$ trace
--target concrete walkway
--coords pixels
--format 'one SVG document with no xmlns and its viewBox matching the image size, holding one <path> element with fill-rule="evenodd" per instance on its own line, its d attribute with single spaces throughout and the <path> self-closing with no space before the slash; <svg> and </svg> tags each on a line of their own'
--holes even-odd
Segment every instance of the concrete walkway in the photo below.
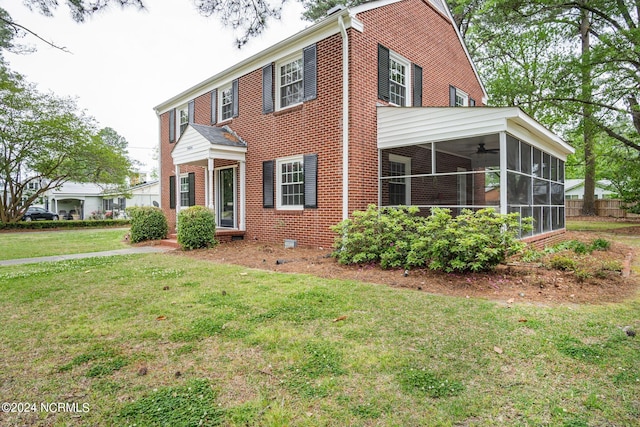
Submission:
<svg viewBox="0 0 640 427">
<path fill-rule="evenodd" d="M 123 255 L 166 252 L 172 250 L 172 248 L 159 246 L 141 246 L 115 250 L 96 252 L 73 254 L 60 255 L 52 256 L 6 260 L 0 261 L 0 266 L 16 265 L 23 264 L 60 261 L 74 259 Z"/>
</svg>

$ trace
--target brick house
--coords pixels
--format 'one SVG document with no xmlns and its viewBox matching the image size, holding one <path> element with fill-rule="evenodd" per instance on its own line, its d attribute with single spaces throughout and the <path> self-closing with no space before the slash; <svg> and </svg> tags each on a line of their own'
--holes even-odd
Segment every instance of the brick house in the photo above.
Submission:
<svg viewBox="0 0 640 427">
<path fill-rule="evenodd" d="M 190 88 L 155 107 L 160 124 L 161 204 L 173 229 L 176 223 L 176 213 L 182 206 L 203 205 L 215 209 L 218 239 L 240 238 L 280 243 L 289 238 L 301 245 L 329 246 L 335 238 L 329 227 L 370 204 L 381 206 L 416 205 L 427 213 L 432 205 L 458 209 L 491 206 L 502 212 L 516 212 L 536 218 L 535 236 L 564 230 L 564 162 L 573 149 L 517 108 L 483 108 L 487 95 L 451 15 L 442 0 L 379 0 L 348 9 L 339 9 L 303 31 Z"/>
</svg>

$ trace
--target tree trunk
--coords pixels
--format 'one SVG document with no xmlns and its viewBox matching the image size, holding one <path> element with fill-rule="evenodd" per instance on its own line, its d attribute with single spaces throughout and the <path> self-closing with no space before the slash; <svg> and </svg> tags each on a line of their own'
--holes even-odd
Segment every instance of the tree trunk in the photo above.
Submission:
<svg viewBox="0 0 640 427">
<path fill-rule="evenodd" d="M 592 216 L 596 214 L 595 209 L 595 202 L 596 162 L 594 150 L 595 146 L 595 127 L 592 122 L 593 108 L 590 103 L 592 96 L 592 89 L 589 33 L 590 25 L 590 12 L 581 7 L 581 20 L 580 24 L 582 73 L 581 77 L 582 81 L 582 92 L 581 97 L 584 102 L 582 107 L 583 111 L 583 130 L 585 165 L 584 198 L 584 202 L 582 210 L 582 215 Z"/>
</svg>

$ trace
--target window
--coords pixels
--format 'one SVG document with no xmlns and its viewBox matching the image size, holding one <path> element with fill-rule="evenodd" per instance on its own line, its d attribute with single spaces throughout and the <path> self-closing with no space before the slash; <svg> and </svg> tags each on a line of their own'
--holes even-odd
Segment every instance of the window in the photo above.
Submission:
<svg viewBox="0 0 640 427">
<path fill-rule="evenodd" d="M 390 154 L 389 157 L 389 176 L 393 178 L 389 178 L 389 202 L 391 206 L 402 205 L 410 205 L 410 183 L 409 179 L 403 176 L 411 175 L 411 159 L 407 157 Z"/>
<path fill-rule="evenodd" d="M 27 187 L 29 190 L 38 190 L 39 187 L 38 182 L 33 181 L 29 181 Z"/>
<path fill-rule="evenodd" d="M 469 96 L 466 92 L 450 84 L 449 89 L 449 106 L 454 107 L 460 107 L 475 106 L 476 104 L 475 100 Z"/>
<path fill-rule="evenodd" d="M 186 207 L 190 205 L 189 194 L 189 176 L 187 175 L 181 175 L 180 178 L 180 206 L 182 207 Z"/>
<path fill-rule="evenodd" d="M 409 64 L 394 54 L 390 54 L 389 67 L 390 65 L 389 76 L 389 89 L 390 103 L 400 106 L 404 106 L 409 105 L 407 101 L 407 88 L 409 80 L 408 76 Z"/>
<path fill-rule="evenodd" d="M 183 106 L 185 107 L 179 109 L 178 112 L 179 133 L 178 137 L 183 134 L 189 122 L 189 117 L 188 110 L 187 106 Z"/>
<path fill-rule="evenodd" d="M 468 95 L 464 92 L 457 88 L 456 87 L 455 100 L 455 106 L 468 106 L 469 104 L 469 99 Z"/>
<path fill-rule="evenodd" d="M 220 108 L 219 106 L 220 116 L 220 121 L 231 119 L 233 116 L 233 96 L 232 87 L 231 85 L 219 91 L 220 95 L 219 98 Z"/>
<path fill-rule="evenodd" d="M 277 68 L 278 96 L 279 108 L 284 108 L 295 105 L 302 102 L 304 97 L 303 66 L 303 57 L 298 55 L 295 59 L 279 64 Z"/>
<path fill-rule="evenodd" d="M 304 170 L 302 157 L 296 157 L 277 160 L 276 170 L 277 184 L 277 209 L 302 209 L 304 204 Z"/>
<path fill-rule="evenodd" d="M 112 211 L 113 209 L 113 199 L 103 199 L 103 211 Z"/>
<path fill-rule="evenodd" d="M 409 60 L 381 45 L 378 45 L 378 98 L 382 100 L 387 101 L 392 105 L 401 106 L 411 106 L 413 101 L 413 106 L 422 106 L 422 68 L 416 64 L 412 64 Z"/>
</svg>

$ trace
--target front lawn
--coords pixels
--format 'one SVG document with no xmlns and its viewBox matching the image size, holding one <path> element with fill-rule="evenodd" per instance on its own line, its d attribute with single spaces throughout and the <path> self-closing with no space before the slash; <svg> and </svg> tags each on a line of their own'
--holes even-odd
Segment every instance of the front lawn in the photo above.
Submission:
<svg viewBox="0 0 640 427">
<path fill-rule="evenodd" d="M 0 233 L 0 260 L 4 260 L 70 254 L 89 252 L 96 252 L 129 247 L 124 241 L 124 236 L 128 233 L 128 229 L 117 228 L 119 229 L 78 229 L 54 231 L 10 232 Z"/>
<path fill-rule="evenodd" d="M 446 425 L 557 425 L 561 426 L 634 425 L 640 416 L 638 393 L 640 386 L 640 338 L 628 336 L 622 327 L 640 328 L 640 299 L 603 306 L 566 306 L 508 305 L 479 299 L 436 296 L 422 292 L 356 282 L 323 279 L 301 274 L 285 274 L 212 263 L 178 254 L 151 254 L 5 267 L 0 269 L 0 395 L 5 402 L 35 402 L 35 413 L 0 412 L 0 425 L 99 425 L 178 426 L 205 425 L 245 426 Z M 69 403 L 64 411 L 50 411 L 51 402 Z"/>
</svg>

